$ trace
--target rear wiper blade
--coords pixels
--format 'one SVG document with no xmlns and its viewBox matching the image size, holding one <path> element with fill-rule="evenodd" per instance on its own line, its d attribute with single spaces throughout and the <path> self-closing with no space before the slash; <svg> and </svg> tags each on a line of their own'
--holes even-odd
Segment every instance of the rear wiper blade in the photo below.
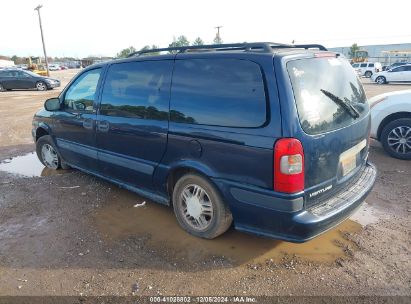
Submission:
<svg viewBox="0 0 411 304">
<path fill-rule="evenodd" d="M 320 89 L 321 92 L 333 101 L 338 105 L 344 109 L 347 113 L 355 119 L 359 117 L 360 115 L 359 113 L 350 103 L 347 103 L 343 100 L 337 96 L 330 92 L 322 89 Z M 350 101 L 349 100 L 345 98 L 348 102 Z"/>
<path fill-rule="evenodd" d="M 357 119 L 360 115 L 360 114 L 357 109 L 353 106 L 351 102 L 348 98 L 344 97 L 344 99 L 345 103 L 349 106 L 354 113 L 356 113 L 357 117 Z"/>
</svg>

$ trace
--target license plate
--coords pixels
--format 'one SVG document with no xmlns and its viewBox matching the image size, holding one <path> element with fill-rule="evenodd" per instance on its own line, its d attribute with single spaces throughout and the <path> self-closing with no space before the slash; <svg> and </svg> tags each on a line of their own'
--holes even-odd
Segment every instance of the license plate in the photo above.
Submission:
<svg viewBox="0 0 411 304">
<path fill-rule="evenodd" d="M 356 161 L 357 155 L 355 154 L 356 155 L 352 155 L 341 161 L 342 169 L 342 173 L 344 177 L 346 175 L 354 169 L 356 168 Z"/>
<path fill-rule="evenodd" d="M 357 156 L 364 147 L 366 147 L 366 140 L 363 140 L 358 144 L 347 150 L 340 155 L 340 162 L 342 170 L 342 175 L 344 176 L 346 175 L 356 168 L 357 164 Z"/>
</svg>

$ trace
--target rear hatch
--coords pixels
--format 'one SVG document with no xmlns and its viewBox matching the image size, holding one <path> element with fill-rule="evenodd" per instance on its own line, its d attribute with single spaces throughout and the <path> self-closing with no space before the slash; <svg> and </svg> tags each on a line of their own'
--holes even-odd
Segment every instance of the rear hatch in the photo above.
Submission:
<svg viewBox="0 0 411 304">
<path fill-rule="evenodd" d="M 304 149 L 305 197 L 305 206 L 310 207 L 324 200 L 337 192 L 343 190 L 345 185 L 356 177 L 361 169 L 365 165 L 368 154 L 370 120 L 369 109 L 364 90 L 360 81 L 348 61 L 331 53 L 319 53 L 313 58 L 307 58 L 288 61 L 286 65 L 293 91 L 300 124 L 296 129 L 294 136 L 301 141 Z"/>
</svg>

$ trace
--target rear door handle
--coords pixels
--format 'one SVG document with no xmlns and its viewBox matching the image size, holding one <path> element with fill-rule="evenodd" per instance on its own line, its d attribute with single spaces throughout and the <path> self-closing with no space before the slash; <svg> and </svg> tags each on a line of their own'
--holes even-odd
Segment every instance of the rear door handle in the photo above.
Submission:
<svg viewBox="0 0 411 304">
<path fill-rule="evenodd" d="M 109 130 L 109 122 L 107 121 L 99 121 L 97 124 L 99 125 L 97 126 L 99 131 L 104 132 L 108 132 Z"/>
</svg>

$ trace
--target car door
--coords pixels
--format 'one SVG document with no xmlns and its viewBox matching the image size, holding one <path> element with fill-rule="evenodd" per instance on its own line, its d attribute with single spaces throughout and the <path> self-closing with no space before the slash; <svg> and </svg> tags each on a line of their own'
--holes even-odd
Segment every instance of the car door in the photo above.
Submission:
<svg viewBox="0 0 411 304">
<path fill-rule="evenodd" d="M 9 71 L 4 71 L 4 73 L 2 83 L 5 89 L 18 89 L 17 72 L 18 71 L 11 70 L 7 70 Z"/>
<path fill-rule="evenodd" d="M 10 84 L 11 86 L 9 79 L 10 81 L 10 71 L 2 70 L 4 71 L 0 71 L 0 82 L 5 89 L 10 89 Z"/>
<path fill-rule="evenodd" d="M 361 63 L 360 65 L 361 75 L 364 75 L 367 69 L 367 63 Z"/>
<path fill-rule="evenodd" d="M 33 83 L 33 77 L 26 73 L 22 71 L 17 71 L 17 77 L 18 81 L 17 84 L 19 89 L 27 89 L 34 88 L 35 86 Z"/>
<path fill-rule="evenodd" d="M 409 66 L 405 66 L 405 69 L 403 73 L 403 81 L 411 82 L 411 65 Z"/>
<path fill-rule="evenodd" d="M 95 125 L 97 104 L 96 101 L 99 94 L 99 90 L 103 68 L 99 67 L 93 69 L 87 70 L 79 75 L 68 87 L 63 93 L 60 98 L 62 103 L 62 110 L 55 113 L 53 117 L 56 123 L 53 129 L 53 134 L 60 152 L 64 160 L 73 166 L 93 172 L 97 172 L 97 153 L 95 145 Z"/>
<path fill-rule="evenodd" d="M 395 68 L 389 71 L 388 70 L 387 77 L 387 81 L 391 82 L 402 81 L 403 75 L 405 68 L 404 66 L 400 66 L 400 67 Z"/>
<path fill-rule="evenodd" d="M 109 67 L 103 88 L 99 111 L 97 116 L 96 139 L 98 149 L 99 169 L 101 174 L 112 179 L 150 190 L 153 189 L 152 177 L 155 169 L 161 160 L 166 149 L 168 130 L 169 100 L 173 60 L 152 60 L 150 61 L 139 61 L 113 64 Z"/>
</svg>

